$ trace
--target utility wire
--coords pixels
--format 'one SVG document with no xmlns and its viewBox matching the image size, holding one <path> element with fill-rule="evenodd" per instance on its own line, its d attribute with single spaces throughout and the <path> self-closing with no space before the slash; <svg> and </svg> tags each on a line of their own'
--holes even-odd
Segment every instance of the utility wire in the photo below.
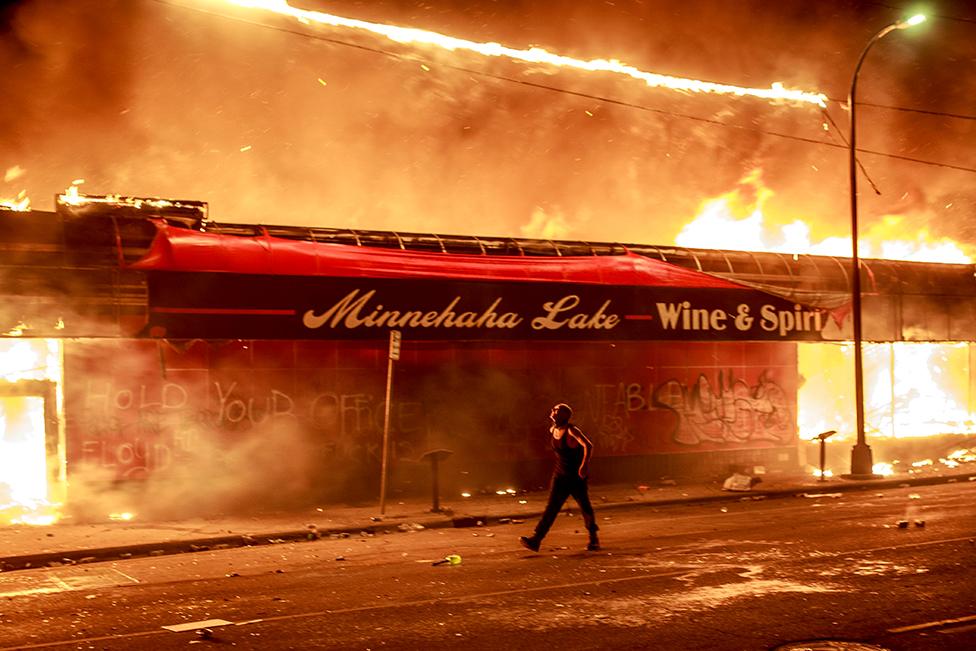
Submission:
<svg viewBox="0 0 976 651">
<path fill-rule="evenodd" d="M 896 111 L 916 113 L 950 118 L 964 120 L 976 121 L 976 115 L 968 115 L 939 111 L 915 108 L 894 106 L 890 105 L 871 103 L 859 101 L 855 103 L 860 106 L 886 109 Z M 847 99 L 843 100 L 830 100 L 846 105 Z"/>
<path fill-rule="evenodd" d="M 849 149 L 850 145 L 827 109 L 823 109 L 823 114 L 825 117 L 834 128 L 830 133 L 840 139 L 845 148 Z M 855 161 L 876 194 L 880 196 L 881 192 L 876 185 L 859 159 L 855 156 Z"/>
<path fill-rule="evenodd" d="M 309 39 L 370 52 L 401 61 L 429 63 L 431 67 L 439 67 L 534 88 L 573 96 L 612 105 L 744 131 L 812 144 L 846 149 L 850 146 L 822 140 L 727 123 L 718 120 L 656 108 L 603 96 L 576 91 L 449 64 L 432 62 L 412 55 L 407 56 L 379 48 L 367 46 L 291 28 L 282 27 L 180 4 L 167 0 L 154 0 L 159 3 L 247 25 L 289 34 Z M 858 152 L 936 167 L 976 173 L 976 168 L 937 162 L 889 153 L 857 148 Z"/>
<path fill-rule="evenodd" d="M 969 115 L 924 109 L 889 105 L 858 101 L 856 104 L 862 107 L 867 107 L 878 108 L 896 111 L 915 113 L 944 117 L 955 119 L 976 121 L 976 115 Z M 828 101 L 835 102 L 842 106 L 847 106 L 847 99 L 828 98 Z"/>
</svg>

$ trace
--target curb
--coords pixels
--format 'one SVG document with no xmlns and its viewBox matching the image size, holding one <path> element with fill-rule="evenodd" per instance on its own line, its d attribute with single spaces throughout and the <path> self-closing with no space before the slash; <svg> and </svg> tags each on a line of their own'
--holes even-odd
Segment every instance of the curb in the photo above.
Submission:
<svg viewBox="0 0 976 651">
<path fill-rule="evenodd" d="M 0 572 L 73 565 L 133 558 L 169 555 L 253 546 L 312 541 L 324 538 L 397 533 L 417 529 L 411 528 L 404 529 L 402 524 L 384 524 L 372 523 L 367 526 L 353 526 L 319 529 L 311 526 L 305 529 L 258 534 L 239 534 L 175 541 L 133 544 L 129 545 L 0 557 Z M 846 483 L 828 483 L 755 491 L 731 492 L 713 495 L 642 501 L 626 501 L 599 505 L 598 511 L 628 510 L 633 508 L 748 501 L 822 495 L 835 493 L 898 488 L 976 481 L 976 471 L 955 475 L 877 480 L 859 480 Z M 426 529 L 478 527 L 490 524 L 506 524 L 514 520 L 526 520 L 541 517 L 542 511 L 502 515 L 466 515 L 437 519 L 419 519 L 414 522 Z"/>
</svg>

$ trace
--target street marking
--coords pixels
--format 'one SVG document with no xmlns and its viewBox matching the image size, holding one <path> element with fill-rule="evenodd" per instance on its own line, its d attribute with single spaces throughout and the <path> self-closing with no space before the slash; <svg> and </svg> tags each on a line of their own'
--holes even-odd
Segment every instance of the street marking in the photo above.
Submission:
<svg viewBox="0 0 976 651">
<path fill-rule="evenodd" d="M 886 632 L 895 634 L 914 631 L 947 626 L 953 624 L 962 623 L 976 620 L 976 614 L 959 618 L 942 620 L 929 622 L 897 628 L 889 629 Z"/>
<path fill-rule="evenodd" d="M 824 552 L 824 555 L 829 555 L 834 556 L 848 554 L 868 553 L 880 551 L 890 551 L 909 548 L 930 546 L 939 544 L 966 541 L 970 540 L 971 536 L 949 539 L 944 539 L 897 545 L 848 551 L 844 552 Z"/>
<path fill-rule="evenodd" d="M 38 573 L 6 576 L 0 577 L 0 597 L 12 597 L 65 592 L 125 585 L 129 583 L 140 583 L 136 579 L 113 568 L 84 573 L 77 570 L 57 570 L 43 569 Z M 126 580 L 120 582 L 118 577 L 122 577 Z"/>
<path fill-rule="evenodd" d="M 159 630 L 153 630 L 120 635 L 113 635 L 84 638 L 79 638 L 76 642 L 88 642 L 109 641 L 130 638 L 144 637 L 160 635 Z M 73 645 L 76 641 L 63 640 L 65 641 L 59 641 L 11 647 L 3 647 L 0 651 L 9 651 L 29 649 L 50 648 L 60 646 Z"/>
<path fill-rule="evenodd" d="M 976 631 L 976 624 L 972 625 L 957 627 L 948 628 L 937 631 L 940 634 L 952 634 L 963 633 L 972 631 Z"/>
<path fill-rule="evenodd" d="M 613 584 L 641 580 L 679 576 L 687 573 L 687 569 L 650 575 L 613 578 L 556 585 L 538 586 L 528 588 L 455 596 L 413 600 L 388 604 L 363 606 L 268 617 L 256 620 L 242 621 L 238 625 L 312 618 L 361 612 L 375 611 L 450 602 L 460 602 L 521 593 L 528 593 L 605 584 Z M 3 647 L 0 651 L 8 651 L 28 649 L 51 648 L 61 646 L 77 646 L 83 643 L 120 640 L 132 638 L 162 635 L 158 629 L 147 631 L 140 631 L 132 633 L 57 641 L 13 647 Z"/>
<path fill-rule="evenodd" d="M 232 625 L 233 622 L 221 619 L 210 619 L 206 620 L 193 622 L 187 622 L 179 624 L 161 626 L 161 628 L 174 632 L 183 632 L 193 630 L 198 630 L 204 628 L 211 628 Z"/>
<path fill-rule="evenodd" d="M 535 586 L 526 588 L 462 595 L 405 601 L 392 604 L 372 605 L 268 617 L 262 618 L 264 622 L 282 621 L 286 620 L 310 618 L 323 616 L 382 610 L 393 608 L 429 605 L 448 602 L 456 603 L 500 596 L 557 590 L 607 584 L 614 584 L 634 581 L 673 577 L 687 574 L 690 571 L 686 568 L 681 570 L 640 576 L 621 577 L 555 585 Z"/>
</svg>

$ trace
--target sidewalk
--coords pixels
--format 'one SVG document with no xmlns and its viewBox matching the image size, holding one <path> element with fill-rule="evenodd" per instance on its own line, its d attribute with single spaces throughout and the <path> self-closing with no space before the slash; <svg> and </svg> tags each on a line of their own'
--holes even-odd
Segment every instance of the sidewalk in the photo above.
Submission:
<svg viewBox="0 0 976 651">
<path fill-rule="evenodd" d="M 378 505 L 327 505 L 300 511 L 192 519 L 167 522 L 140 522 L 137 515 L 129 522 L 73 523 L 65 520 L 50 526 L 0 525 L 0 571 L 4 571 L 244 546 L 313 540 L 324 537 L 451 527 L 468 527 L 526 522 L 519 530 L 529 531 L 529 522 L 541 515 L 548 494 L 542 491 L 533 492 L 440 497 L 441 513 L 431 513 L 431 497 L 389 501 L 381 518 Z M 748 492 L 724 491 L 720 481 L 695 483 L 665 480 L 647 485 L 591 485 L 590 493 L 597 513 L 640 507 L 782 498 L 960 482 L 976 484 L 976 469 L 957 469 L 907 475 L 902 473 L 881 479 L 861 480 L 828 479 L 822 482 L 811 476 L 771 474 L 761 476 L 762 481 Z M 571 499 L 566 506 L 576 508 Z"/>
</svg>

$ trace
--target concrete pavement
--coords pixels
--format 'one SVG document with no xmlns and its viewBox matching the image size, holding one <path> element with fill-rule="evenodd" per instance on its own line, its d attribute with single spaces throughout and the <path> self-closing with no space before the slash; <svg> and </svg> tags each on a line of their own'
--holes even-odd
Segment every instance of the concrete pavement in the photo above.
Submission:
<svg viewBox="0 0 976 651">
<path fill-rule="evenodd" d="M 4 571 L 255 545 L 316 540 L 323 537 L 355 536 L 435 528 L 514 524 L 520 534 L 531 532 L 532 521 L 540 516 L 548 495 L 544 491 L 440 497 L 441 513 L 431 513 L 431 497 L 389 500 L 381 517 L 378 504 L 324 505 L 295 511 L 199 518 L 166 522 L 142 522 L 136 513 L 131 521 L 75 522 L 66 519 L 49 526 L 12 525 L 0 526 L 0 571 Z M 700 482 L 664 480 L 643 485 L 623 484 L 591 485 L 590 492 L 598 517 L 602 512 L 654 506 L 816 496 L 854 491 L 877 490 L 955 482 L 976 482 L 976 468 L 961 468 L 893 475 L 882 479 L 854 480 L 831 478 L 821 481 L 808 475 L 768 474 L 759 476 L 762 481 L 746 492 L 723 491 L 722 481 Z M 566 506 L 575 509 L 575 503 L 570 499 Z"/>
</svg>

